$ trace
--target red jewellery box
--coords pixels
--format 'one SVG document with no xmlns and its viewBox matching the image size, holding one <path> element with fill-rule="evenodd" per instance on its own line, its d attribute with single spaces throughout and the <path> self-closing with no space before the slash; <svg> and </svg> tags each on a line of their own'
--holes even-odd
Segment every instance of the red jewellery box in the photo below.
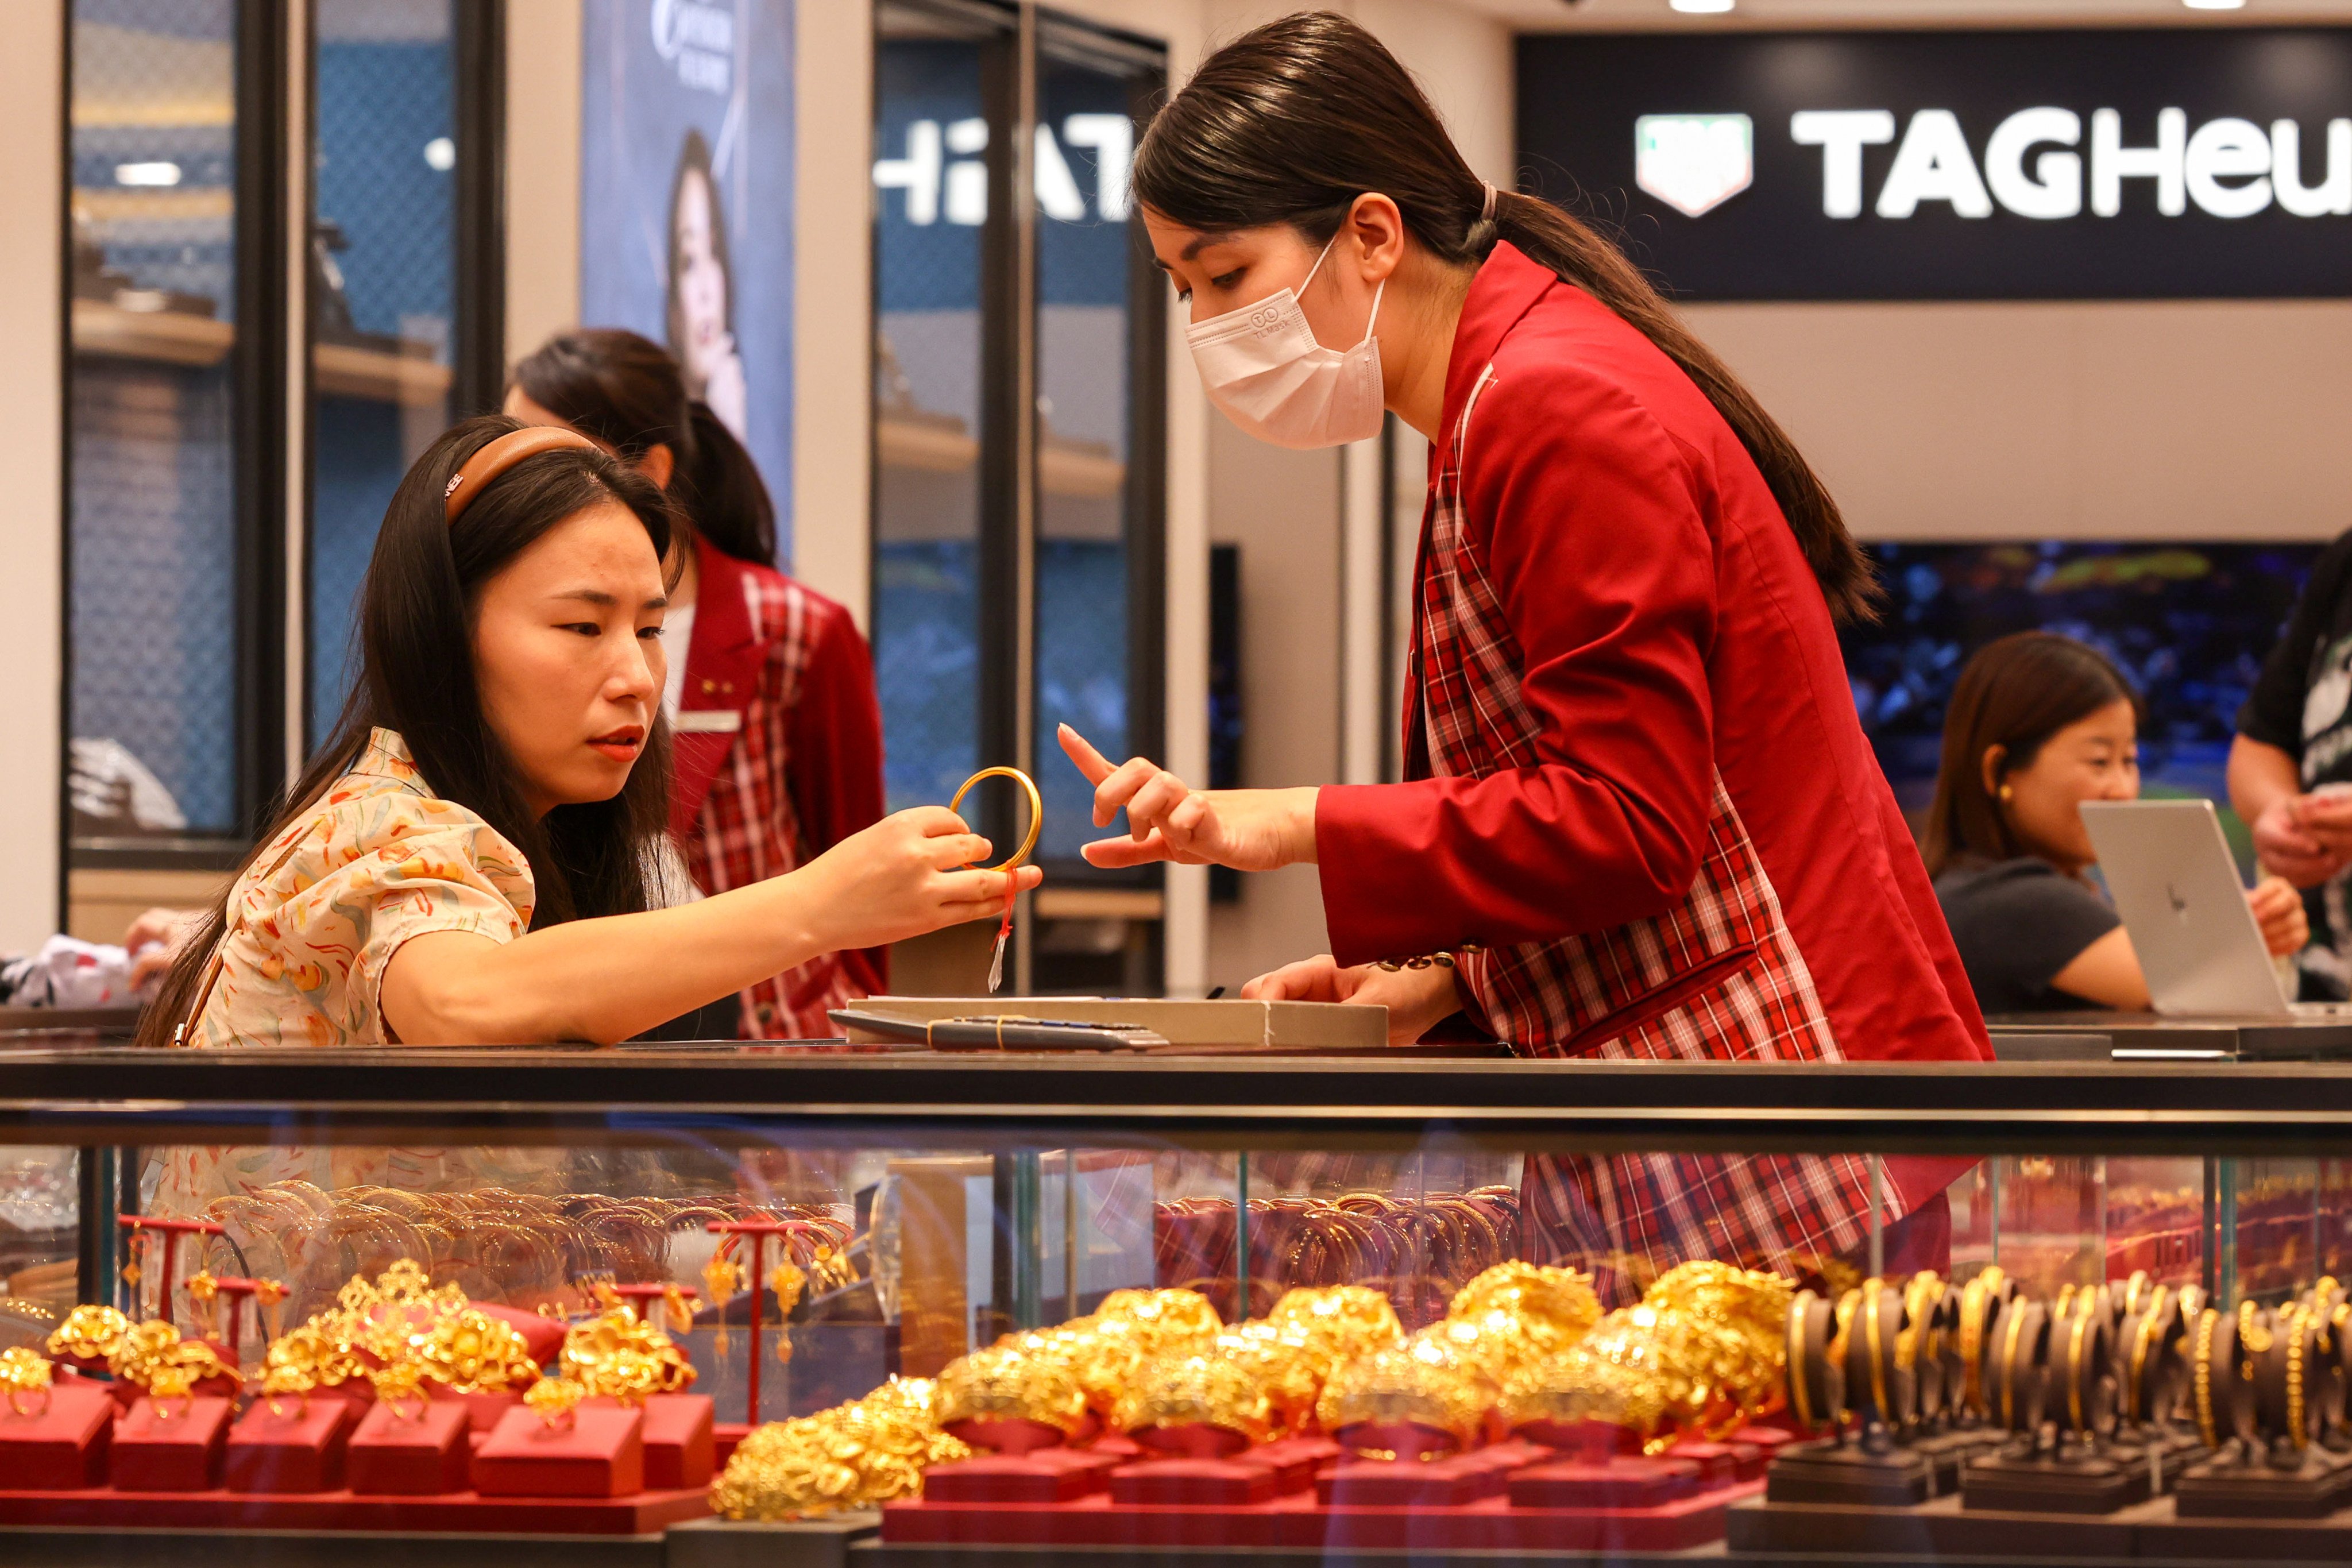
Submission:
<svg viewBox="0 0 2352 1568">
<path fill-rule="evenodd" d="M 538 1413 L 526 1408 L 510 1411 L 474 1452 L 472 1467 L 474 1487 L 483 1497 L 612 1498 L 632 1495 L 645 1489 L 645 1416 L 641 1410 L 583 1403 L 572 1411 L 570 1424 L 551 1427 Z"/>
<path fill-rule="evenodd" d="M 30 1490 L 75 1489 L 105 1485 L 111 1434 L 117 1408 L 108 1384 L 79 1377 L 58 1376 L 46 1392 L 48 1403 L 41 1408 L 39 1393 L 24 1395 L 24 1402 L 37 1408 L 34 1415 L 18 1414 L 0 1398 L 0 1489 Z"/>
<path fill-rule="evenodd" d="M 228 1432 L 224 1477 L 229 1490 L 247 1493 L 306 1494 L 337 1489 L 343 1485 L 347 1440 L 354 1421 L 350 1402 L 331 1399 L 311 1402 L 307 1407 L 280 1402 L 280 1410 L 273 1411 L 267 1400 L 257 1401 Z"/>
<path fill-rule="evenodd" d="M 655 1394 L 642 1401 L 645 1487 L 656 1490 L 707 1486 L 716 1471 L 713 1401 L 707 1395 L 682 1394 Z M 583 1407 L 616 1407 L 616 1402 L 603 1396 L 583 1401 Z"/>
<path fill-rule="evenodd" d="M 1113 1503 L 1130 1506 L 1247 1507 L 1269 1501 L 1280 1492 L 1280 1472 L 1273 1467 L 1217 1458 L 1168 1458 L 1125 1465 L 1109 1473 L 1109 1491 Z"/>
<path fill-rule="evenodd" d="M 1066 1447 L 1040 1448 L 1020 1455 L 992 1454 L 931 1468 L 925 1475 L 924 1496 L 944 1502 L 978 1503 L 1046 1503 L 1068 1501 L 1104 1489 L 1110 1473 L 1132 1457 Z"/>
<path fill-rule="evenodd" d="M 1521 1469 L 1508 1479 L 1507 1492 L 1513 1506 L 1523 1508 L 1585 1510 L 1654 1509 L 1692 1497 L 1702 1489 L 1703 1468 L 1689 1459 L 1616 1457 L 1605 1459 L 1570 1459 Z"/>
<path fill-rule="evenodd" d="M 424 1385 L 427 1397 L 435 1403 L 446 1403 L 467 1411 L 469 1429 L 475 1434 L 486 1434 L 494 1430 L 509 1412 L 521 1407 L 523 1395 L 519 1392 L 485 1393 L 452 1391 L 443 1384 L 428 1382 Z"/>
<path fill-rule="evenodd" d="M 205 1491 L 219 1487 L 227 1427 L 235 1408 L 231 1400 L 205 1395 L 172 1399 L 160 1418 L 153 1400 L 142 1395 L 116 1425 L 112 1438 L 111 1477 L 115 1489 L 126 1491 Z"/>
<path fill-rule="evenodd" d="M 458 1492 L 468 1488 L 471 1452 L 467 1440 L 467 1406 L 457 1403 L 427 1403 L 420 1413 L 413 1403 L 404 1401 L 399 1413 L 380 1403 L 368 1409 L 348 1443 L 347 1472 L 352 1491 L 365 1495 L 427 1496 Z"/>
</svg>

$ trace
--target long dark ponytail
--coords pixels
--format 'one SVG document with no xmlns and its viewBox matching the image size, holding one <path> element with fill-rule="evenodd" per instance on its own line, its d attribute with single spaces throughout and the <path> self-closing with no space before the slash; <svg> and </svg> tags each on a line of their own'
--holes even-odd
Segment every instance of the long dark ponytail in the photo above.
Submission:
<svg viewBox="0 0 2352 1568">
<path fill-rule="evenodd" d="M 561 331 L 515 364 L 514 384 L 535 404 L 636 464 L 656 445 L 668 446 L 674 460 L 670 489 L 694 529 L 715 548 L 736 559 L 769 567 L 777 564 L 776 516 L 772 500 L 749 451 L 706 404 L 688 395 L 680 366 L 669 352 L 639 333 L 615 327 Z"/>
<path fill-rule="evenodd" d="M 519 772 L 484 716 L 472 658 L 472 607 L 482 586 L 551 529 L 586 508 L 618 501 L 641 521 L 657 554 L 667 552 L 672 513 L 663 494 L 635 470 L 600 451 L 569 447 L 526 457 L 478 492 L 453 526 L 446 521 L 444 499 L 457 470 L 488 441 L 524 426 L 505 416 L 487 416 L 460 423 L 430 446 L 397 487 L 379 532 L 359 600 L 361 670 L 334 729 L 257 841 L 257 854 L 301 817 L 359 758 L 378 726 L 401 734 L 430 793 L 472 810 L 524 855 L 536 885 L 533 930 L 579 918 L 640 911 L 653 905 L 650 867 L 668 818 L 669 730 L 657 712 L 643 752 L 619 794 L 607 800 L 558 806 L 541 819 L 528 807 Z M 226 928 L 226 895 L 182 949 L 140 1026 L 141 1044 L 164 1045 L 193 1007 L 204 972 Z"/>
<path fill-rule="evenodd" d="M 1538 197 L 1500 191 L 1493 219 L 1481 219 L 1486 188 L 1454 145 L 1433 108 L 1402 65 L 1366 29 L 1337 13 L 1299 13 L 1260 26 L 1214 52 L 1160 111 L 1144 135 L 1132 166 L 1132 189 L 1141 204 L 1189 228 L 1217 233 L 1288 222 L 1318 247 L 1336 232 L 1358 195 L 1377 191 L 1395 201 L 1416 240 L 1445 262 L 1475 267 L 1503 239 L 1623 318 L 1674 360 L 1708 398 L 1744 444 L 1776 498 L 1837 620 L 1874 619 L 1879 591 L 1868 559 L 1849 534 L 1834 500 L 1783 430 L 1718 357 L 1692 333 L 1648 279 L 1610 240 L 1564 210 Z"/>
</svg>

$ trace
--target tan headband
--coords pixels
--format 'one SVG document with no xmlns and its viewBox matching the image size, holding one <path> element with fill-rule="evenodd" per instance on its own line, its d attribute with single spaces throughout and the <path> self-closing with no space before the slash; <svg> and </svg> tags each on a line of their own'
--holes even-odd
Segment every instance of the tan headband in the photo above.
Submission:
<svg viewBox="0 0 2352 1568">
<path fill-rule="evenodd" d="M 445 493 L 446 521 L 453 526 L 479 491 L 517 463 L 545 451 L 571 447 L 602 450 L 597 444 L 574 430 L 560 426 L 531 426 L 501 436 L 478 449 L 450 480 Z"/>
</svg>

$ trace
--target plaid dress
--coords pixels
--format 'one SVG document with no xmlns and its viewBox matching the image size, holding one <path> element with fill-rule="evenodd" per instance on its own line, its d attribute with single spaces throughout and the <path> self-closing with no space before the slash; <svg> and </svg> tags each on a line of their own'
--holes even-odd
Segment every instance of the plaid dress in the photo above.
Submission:
<svg viewBox="0 0 2352 1568">
<path fill-rule="evenodd" d="M 699 552 L 702 583 L 677 746 L 678 783 L 671 824 L 696 886 L 711 894 L 740 888 L 795 869 L 880 815 L 878 713 L 873 708 L 871 665 L 845 608 L 780 573 L 735 562 L 706 545 Z M 837 1033 L 824 1015 L 876 990 L 879 965 L 866 953 L 821 954 L 741 992 L 739 1033 L 742 1038 L 824 1038 Z M 732 730 L 695 729 L 695 713 L 734 714 Z M 832 813 L 832 821 L 811 821 L 811 811 Z"/>
<path fill-rule="evenodd" d="M 1731 795 L 1717 774 L 1697 874 L 1685 897 L 1661 915 L 1559 940 L 1466 950 L 1458 956 L 1460 980 L 1496 1036 L 1526 1056 L 1706 1060 L 1841 1060 L 1841 1052 L 1805 963 Z M 1694 1257 L 1793 1269 L 1804 1259 L 1845 1251 L 1867 1240 L 1869 1178 L 1861 1157 L 1664 1155 L 1528 1156 L 1524 1181 L 1526 1250 L 1593 1268 L 1605 1298 L 1633 1295 L 1651 1274 Z M 1465 534 L 1462 463 L 1478 399 L 1495 384 L 1491 363 L 1474 387 L 1433 477 L 1409 659 L 1408 778 L 1486 775 L 1536 764 L 1540 721 L 1521 692 L 1526 663 L 1485 565 Z M 1887 1218 L 1900 1217 L 1890 1190 Z"/>
</svg>

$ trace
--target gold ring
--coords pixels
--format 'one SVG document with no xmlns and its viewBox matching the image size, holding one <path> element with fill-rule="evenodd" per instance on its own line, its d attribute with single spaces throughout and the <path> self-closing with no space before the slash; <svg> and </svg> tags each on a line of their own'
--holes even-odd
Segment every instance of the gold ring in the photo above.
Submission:
<svg viewBox="0 0 2352 1568">
<path fill-rule="evenodd" d="M 1042 800 L 1036 784 L 1024 771 L 1010 766 L 993 766 L 978 771 L 967 780 L 951 799 L 949 809 L 952 812 L 958 811 L 963 799 L 980 783 L 990 778 L 1002 777 L 1015 781 L 1025 794 L 1031 813 L 1026 836 L 1019 850 L 1001 864 L 986 868 L 993 871 L 1011 872 L 1028 860 L 1038 840 L 1042 825 Z"/>
<path fill-rule="evenodd" d="M 50 1387 L 45 1384 L 31 1388 L 11 1388 L 8 1395 L 10 1407 L 16 1415 L 31 1419 L 46 1415 L 49 1408 L 52 1396 Z M 27 1401 L 37 1394 L 37 1406 L 27 1408 Z"/>
<path fill-rule="evenodd" d="M 267 1406 L 272 1415 L 282 1419 L 287 1415 L 281 1402 L 282 1393 L 271 1393 L 266 1396 Z M 309 1412 L 309 1391 L 299 1391 L 296 1415 L 297 1419 L 307 1418 Z"/>
</svg>

